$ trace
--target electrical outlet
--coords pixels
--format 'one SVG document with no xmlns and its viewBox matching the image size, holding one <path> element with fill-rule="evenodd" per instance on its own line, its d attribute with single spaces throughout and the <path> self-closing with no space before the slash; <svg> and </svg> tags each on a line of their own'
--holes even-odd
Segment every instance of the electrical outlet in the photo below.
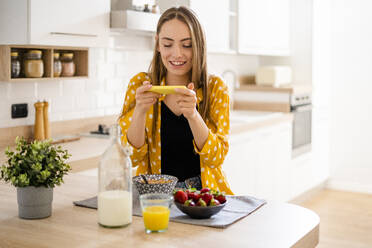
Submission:
<svg viewBox="0 0 372 248">
<path fill-rule="evenodd" d="M 11 109 L 11 115 L 12 119 L 17 118 L 24 118 L 28 116 L 28 104 L 26 103 L 23 103 L 19 104 L 12 104 Z"/>
</svg>

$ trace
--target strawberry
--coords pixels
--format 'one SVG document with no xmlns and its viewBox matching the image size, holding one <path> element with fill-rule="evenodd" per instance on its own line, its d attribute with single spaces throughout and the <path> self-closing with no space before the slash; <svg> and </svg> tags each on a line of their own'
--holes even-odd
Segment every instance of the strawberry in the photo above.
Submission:
<svg viewBox="0 0 372 248">
<path fill-rule="evenodd" d="M 226 202 L 226 198 L 225 195 L 221 194 L 218 195 L 214 198 L 217 200 L 222 204 Z"/>
<path fill-rule="evenodd" d="M 210 193 L 207 192 L 207 193 L 202 194 L 201 197 L 206 204 L 209 205 L 209 203 L 213 197 Z"/>
<path fill-rule="evenodd" d="M 204 188 L 200 190 L 201 195 L 203 193 L 209 192 L 211 190 L 208 188 Z"/>
<path fill-rule="evenodd" d="M 188 198 L 189 199 L 193 199 L 194 192 L 186 191 Z"/>
<path fill-rule="evenodd" d="M 206 207 L 207 205 L 205 201 L 200 198 L 197 203 L 197 204 L 195 205 L 200 206 Z"/>
<path fill-rule="evenodd" d="M 212 198 L 210 202 L 209 206 L 215 206 L 220 205 L 220 203 L 217 199 L 213 198 Z"/>
<path fill-rule="evenodd" d="M 185 207 L 186 206 L 195 206 L 196 204 L 192 201 L 194 200 L 190 199 L 184 202 Z"/>
<path fill-rule="evenodd" d="M 188 199 L 192 199 L 195 203 L 198 202 L 199 198 L 200 200 L 201 195 L 196 192 L 192 192 L 188 194 Z"/>
<path fill-rule="evenodd" d="M 189 199 L 188 198 L 187 193 L 181 190 L 178 190 L 174 195 L 175 200 L 180 203 L 184 204 L 185 201 Z"/>
</svg>

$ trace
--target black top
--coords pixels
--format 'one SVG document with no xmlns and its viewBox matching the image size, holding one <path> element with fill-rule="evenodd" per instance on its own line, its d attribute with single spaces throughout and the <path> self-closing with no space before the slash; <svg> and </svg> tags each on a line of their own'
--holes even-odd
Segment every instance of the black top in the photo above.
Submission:
<svg viewBox="0 0 372 248">
<path fill-rule="evenodd" d="M 200 158 L 199 154 L 195 153 L 193 143 L 193 135 L 187 120 L 183 115 L 177 116 L 168 108 L 164 102 L 161 102 L 161 168 L 162 174 L 166 174 L 176 176 L 180 182 L 186 179 L 200 175 Z"/>
</svg>

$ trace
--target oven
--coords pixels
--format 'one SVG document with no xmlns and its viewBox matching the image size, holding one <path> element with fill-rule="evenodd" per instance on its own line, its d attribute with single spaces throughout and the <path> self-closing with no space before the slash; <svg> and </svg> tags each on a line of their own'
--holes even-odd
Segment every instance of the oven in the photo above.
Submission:
<svg viewBox="0 0 372 248">
<path fill-rule="evenodd" d="M 312 131 L 312 111 L 311 98 L 311 94 L 303 94 L 301 95 L 293 95 L 291 101 L 291 112 L 293 113 L 293 117 L 292 144 L 292 157 L 295 157 L 305 153 L 311 151 Z"/>
</svg>

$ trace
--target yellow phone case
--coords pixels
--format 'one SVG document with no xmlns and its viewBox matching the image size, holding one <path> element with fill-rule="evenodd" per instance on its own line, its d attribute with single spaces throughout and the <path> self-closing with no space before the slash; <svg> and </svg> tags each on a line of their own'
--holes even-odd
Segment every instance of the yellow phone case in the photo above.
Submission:
<svg viewBox="0 0 372 248">
<path fill-rule="evenodd" d="M 185 88 L 186 90 L 186 86 L 152 86 L 150 90 L 148 91 L 153 92 L 154 92 L 166 95 L 167 94 L 171 94 L 176 93 L 175 90 L 177 88 Z"/>
</svg>

